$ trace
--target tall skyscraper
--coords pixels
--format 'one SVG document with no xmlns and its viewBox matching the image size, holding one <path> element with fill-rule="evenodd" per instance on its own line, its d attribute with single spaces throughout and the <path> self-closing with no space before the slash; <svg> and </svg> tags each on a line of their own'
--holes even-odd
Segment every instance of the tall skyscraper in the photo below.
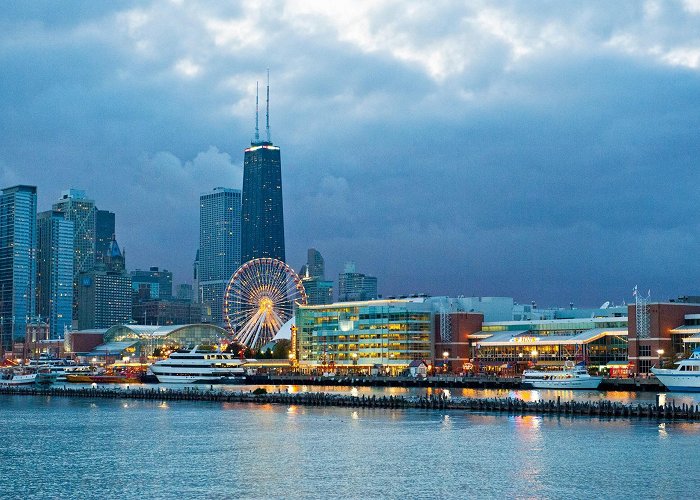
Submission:
<svg viewBox="0 0 700 500">
<path fill-rule="evenodd" d="M 227 283 L 233 274 L 241 266 L 241 190 L 217 187 L 213 191 L 200 195 L 200 243 L 197 264 L 198 295 L 202 305 L 203 321 L 219 324 L 223 324 L 223 299 Z"/>
<path fill-rule="evenodd" d="M 115 214 L 109 211 L 96 209 L 95 214 L 95 258 L 96 262 L 100 263 L 104 261 L 104 257 L 108 251 L 113 237 L 116 231 L 115 224 Z"/>
<path fill-rule="evenodd" d="M 267 89 L 266 140 L 260 141 L 258 126 L 258 98 L 256 93 L 256 115 L 255 138 L 244 152 L 244 168 L 242 198 L 242 231 L 241 254 L 243 262 L 259 257 L 270 257 L 285 261 L 285 250 L 280 149 L 271 142 L 269 124 L 269 80 Z"/>
<path fill-rule="evenodd" d="M 27 324 L 35 313 L 36 259 L 36 236 L 37 190 L 35 186 L 19 185 L 3 189 L 0 198 L 0 347 L 3 352 L 11 348 L 13 338 L 25 338 Z"/>
<path fill-rule="evenodd" d="M 73 243 L 74 226 L 73 221 L 66 219 L 64 213 L 56 211 L 46 211 L 38 214 L 37 219 L 38 248 L 37 253 L 37 314 L 49 324 L 49 338 L 54 339 L 62 337 L 66 328 L 70 328 L 72 324 L 73 282 Z"/>
<path fill-rule="evenodd" d="M 73 281 L 74 292 L 73 313 L 73 319 L 78 320 L 78 287 L 80 274 L 94 270 L 95 264 L 96 226 L 96 209 L 94 201 L 86 197 L 85 191 L 74 189 L 70 189 L 62 193 L 62 197 L 51 207 L 56 211 L 63 212 L 66 218 L 74 222 L 74 232 L 73 236 L 74 246 L 73 269 L 74 274 Z"/>
<path fill-rule="evenodd" d="M 377 299 L 377 278 L 356 272 L 356 268 L 354 262 L 347 262 L 345 266 L 344 272 L 339 274 L 338 288 L 339 302 L 350 301 L 360 301 Z"/>
</svg>

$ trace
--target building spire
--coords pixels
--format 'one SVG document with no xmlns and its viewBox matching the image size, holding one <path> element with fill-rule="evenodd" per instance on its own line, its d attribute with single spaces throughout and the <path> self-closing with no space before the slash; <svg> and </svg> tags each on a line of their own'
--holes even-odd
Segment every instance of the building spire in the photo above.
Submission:
<svg viewBox="0 0 700 500">
<path fill-rule="evenodd" d="M 270 130 L 269 121 L 269 91 L 270 87 L 269 82 L 269 67 L 267 70 L 267 82 L 266 105 L 266 134 L 267 142 L 271 142 Z"/>
<path fill-rule="evenodd" d="M 255 142 L 258 143 L 259 141 L 259 137 L 258 114 L 259 116 L 258 107 L 258 83 L 256 80 L 256 97 L 255 118 Z"/>
</svg>

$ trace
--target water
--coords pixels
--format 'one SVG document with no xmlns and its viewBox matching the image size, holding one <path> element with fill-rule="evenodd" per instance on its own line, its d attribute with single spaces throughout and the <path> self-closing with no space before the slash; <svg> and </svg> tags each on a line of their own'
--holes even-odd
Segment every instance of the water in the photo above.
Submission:
<svg viewBox="0 0 700 500">
<path fill-rule="evenodd" d="M 598 419 L 492 415 L 412 410 L 389 410 L 208 403 L 0 396 L 0 420 L 4 434 L 0 456 L 0 498 L 367 498 L 474 498 L 619 498 L 626 497 L 673 498 L 693 496 L 694 480 L 700 472 L 700 424 Z"/>
</svg>

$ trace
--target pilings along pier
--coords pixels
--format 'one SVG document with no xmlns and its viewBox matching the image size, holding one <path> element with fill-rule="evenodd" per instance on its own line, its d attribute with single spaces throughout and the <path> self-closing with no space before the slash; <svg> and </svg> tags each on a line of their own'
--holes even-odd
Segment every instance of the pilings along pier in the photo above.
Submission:
<svg viewBox="0 0 700 500">
<path fill-rule="evenodd" d="M 356 396 L 322 393 L 267 393 L 263 388 L 250 392 L 213 390 L 213 386 L 204 390 L 190 389 L 87 387 L 72 388 L 57 386 L 44 388 L 38 387 L 7 387 L 0 387 L 0 395 L 24 396 L 129 399 L 160 401 L 193 401 L 227 403 L 296 405 L 303 406 L 395 409 L 447 410 L 514 415 L 565 416 L 597 417 L 609 419 L 618 418 L 700 422 L 700 405 L 677 404 L 673 401 L 665 404 L 626 404 L 609 401 L 561 401 L 560 396 L 555 400 L 525 401 L 514 398 L 450 398 L 443 395 L 419 396 Z"/>
</svg>

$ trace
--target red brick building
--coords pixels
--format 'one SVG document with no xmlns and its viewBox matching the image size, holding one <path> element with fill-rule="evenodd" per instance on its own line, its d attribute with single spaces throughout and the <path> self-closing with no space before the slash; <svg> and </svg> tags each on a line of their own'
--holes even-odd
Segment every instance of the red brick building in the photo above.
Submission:
<svg viewBox="0 0 700 500">
<path fill-rule="evenodd" d="M 642 337 L 638 336 L 636 305 L 628 305 L 628 337 L 629 341 L 628 350 L 631 369 L 636 373 L 648 373 L 651 367 L 660 365 L 663 360 L 670 361 L 683 351 L 682 338 L 673 336 L 682 336 L 682 330 L 673 331 L 686 324 L 686 315 L 700 314 L 700 304 L 678 303 L 670 302 L 668 303 L 647 303 L 648 337 Z"/>
<path fill-rule="evenodd" d="M 452 373 L 460 373 L 465 371 L 465 364 L 471 363 L 472 353 L 472 346 L 469 336 L 481 330 L 484 319 L 484 315 L 480 313 L 452 312 L 444 314 L 436 314 L 435 319 L 434 366 L 439 367 L 444 366 L 445 371 Z M 442 329 L 441 322 L 442 317 L 448 320 L 447 328 Z M 446 338 L 442 338 L 443 334 Z"/>
</svg>

